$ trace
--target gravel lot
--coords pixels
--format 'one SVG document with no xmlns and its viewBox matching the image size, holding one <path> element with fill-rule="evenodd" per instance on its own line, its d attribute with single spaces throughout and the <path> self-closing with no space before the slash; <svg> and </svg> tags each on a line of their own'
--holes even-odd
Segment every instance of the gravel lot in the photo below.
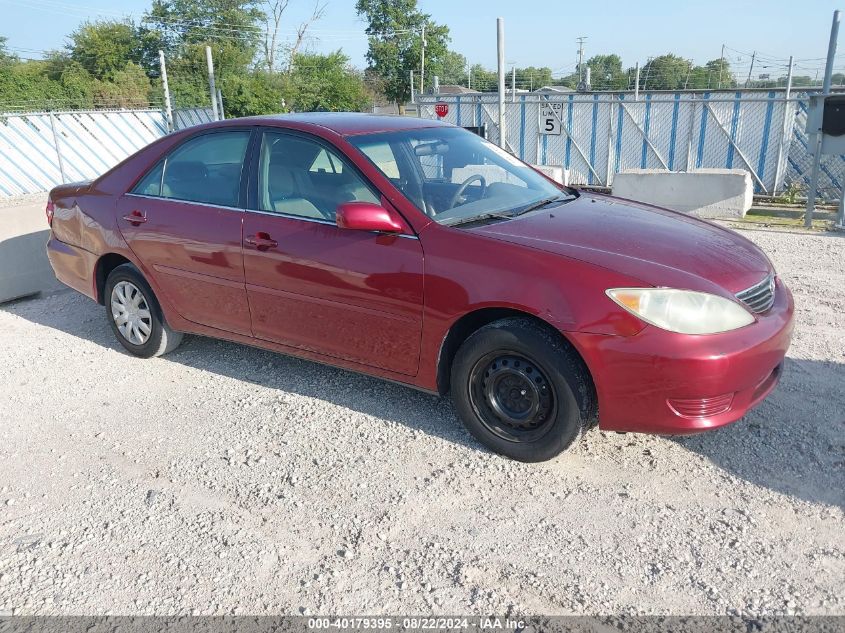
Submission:
<svg viewBox="0 0 845 633">
<path fill-rule="evenodd" d="M 396 385 L 238 345 L 191 336 L 168 357 L 146 361 L 127 356 L 112 337 L 103 308 L 70 291 L 0 306 L 0 614 L 368 613 L 729 614 L 845 614 L 845 234 L 809 234 L 769 229 L 744 231 L 768 252 L 796 296 L 798 325 L 783 381 L 774 395 L 737 425 L 694 438 L 672 438 L 592 432 L 559 460 L 539 465 L 519 464 L 483 451 L 461 427 L 449 403 Z"/>
</svg>

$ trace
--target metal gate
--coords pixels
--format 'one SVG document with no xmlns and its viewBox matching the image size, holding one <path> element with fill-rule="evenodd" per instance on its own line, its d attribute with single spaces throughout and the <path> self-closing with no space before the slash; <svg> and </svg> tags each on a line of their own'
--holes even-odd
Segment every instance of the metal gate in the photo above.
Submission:
<svg viewBox="0 0 845 633">
<path fill-rule="evenodd" d="M 757 194 L 778 194 L 794 182 L 803 187 L 808 180 L 811 162 L 804 130 L 808 93 L 795 93 L 787 100 L 783 90 L 760 91 L 640 93 L 638 100 L 633 93 L 508 94 L 505 107 L 506 148 L 525 161 L 540 165 L 559 165 L 569 170 L 571 184 L 611 187 L 615 173 L 633 168 L 681 171 L 711 168 L 741 168 L 750 172 Z M 462 126 L 487 125 L 490 141 L 498 142 L 498 94 L 492 93 L 454 95 L 418 96 L 419 116 L 436 119 L 434 104 L 443 100 L 450 105 L 445 121 Z M 845 173 L 845 156 L 824 159 L 820 192 L 827 198 L 836 199 Z M 553 112 L 560 134 L 542 134 L 540 120 L 542 111 Z"/>
</svg>

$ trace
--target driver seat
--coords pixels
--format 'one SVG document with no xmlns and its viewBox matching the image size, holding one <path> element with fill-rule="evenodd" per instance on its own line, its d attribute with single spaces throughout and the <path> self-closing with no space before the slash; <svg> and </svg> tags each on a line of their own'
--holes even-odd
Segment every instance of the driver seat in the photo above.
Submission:
<svg viewBox="0 0 845 633">
<path fill-rule="evenodd" d="M 272 210 L 283 214 L 323 220 L 327 219 L 313 203 L 306 199 L 297 195 L 294 175 L 288 167 L 275 161 L 268 166 L 268 191 Z"/>
</svg>

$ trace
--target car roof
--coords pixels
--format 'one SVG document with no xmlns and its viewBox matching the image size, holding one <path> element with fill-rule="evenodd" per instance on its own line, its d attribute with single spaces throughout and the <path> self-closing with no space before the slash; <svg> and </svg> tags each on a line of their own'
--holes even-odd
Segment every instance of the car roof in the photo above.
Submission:
<svg viewBox="0 0 845 633">
<path fill-rule="evenodd" d="M 249 118 L 252 121 L 264 123 L 275 122 L 283 126 L 287 123 L 292 123 L 299 127 L 303 125 L 314 125 L 333 131 L 343 136 L 435 127 L 448 126 L 448 124 L 432 119 L 426 119 L 410 116 L 392 115 L 380 115 L 344 112 L 315 112 L 307 113 L 269 115 Z"/>
</svg>

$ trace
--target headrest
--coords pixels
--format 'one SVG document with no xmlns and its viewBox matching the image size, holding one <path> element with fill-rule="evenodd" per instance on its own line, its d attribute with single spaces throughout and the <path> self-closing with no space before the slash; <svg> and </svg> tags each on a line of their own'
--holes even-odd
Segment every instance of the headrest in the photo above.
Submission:
<svg viewBox="0 0 845 633">
<path fill-rule="evenodd" d="M 292 172 L 285 165 L 271 162 L 268 168 L 268 188 L 273 198 L 276 199 L 293 195 L 295 191 L 295 184 Z"/>
<path fill-rule="evenodd" d="M 167 180 L 172 182 L 171 179 L 184 180 L 192 180 L 203 179 L 207 177 L 207 168 L 201 161 L 187 161 L 183 162 L 175 162 L 166 166 Z"/>
<path fill-rule="evenodd" d="M 307 169 L 313 162 L 321 148 L 315 143 L 291 137 L 287 137 L 278 140 L 272 145 L 270 153 L 270 162 L 287 165 L 292 168 Z"/>
</svg>

